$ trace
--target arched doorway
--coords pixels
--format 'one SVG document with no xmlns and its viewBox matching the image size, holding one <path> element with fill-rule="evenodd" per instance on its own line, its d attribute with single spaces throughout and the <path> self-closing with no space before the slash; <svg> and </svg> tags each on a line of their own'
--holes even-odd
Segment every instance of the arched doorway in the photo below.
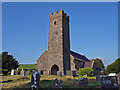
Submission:
<svg viewBox="0 0 120 90">
<path fill-rule="evenodd" d="M 53 65 L 51 69 L 51 75 L 57 75 L 57 71 L 59 71 L 59 67 L 57 65 Z"/>
</svg>

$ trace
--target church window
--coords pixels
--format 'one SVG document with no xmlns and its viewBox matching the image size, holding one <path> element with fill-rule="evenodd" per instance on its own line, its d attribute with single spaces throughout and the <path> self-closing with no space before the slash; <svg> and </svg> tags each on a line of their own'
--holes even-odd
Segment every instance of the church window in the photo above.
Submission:
<svg viewBox="0 0 120 90">
<path fill-rule="evenodd" d="M 54 21 L 54 25 L 56 25 L 56 21 Z"/>
</svg>

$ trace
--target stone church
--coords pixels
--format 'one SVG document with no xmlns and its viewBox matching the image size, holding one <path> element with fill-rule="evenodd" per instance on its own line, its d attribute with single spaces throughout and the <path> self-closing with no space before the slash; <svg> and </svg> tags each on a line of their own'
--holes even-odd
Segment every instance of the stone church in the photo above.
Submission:
<svg viewBox="0 0 120 90">
<path fill-rule="evenodd" d="M 53 74 L 51 75 L 56 75 L 58 70 L 59 71 L 63 74 L 61 75 L 66 75 L 67 70 L 72 70 L 70 71 L 78 70 L 80 68 L 86 68 L 84 67 L 94 68 L 94 62 L 91 61 L 83 55 L 81 55 L 75 52 L 70 50 L 70 43 L 69 26 L 69 16 L 62 10 L 58 11 L 60 12 L 56 12 L 49 14 L 49 35 L 48 48 L 48 52 L 46 49 L 43 53 L 38 59 L 36 62 L 37 64 L 37 68 L 40 73 L 41 74 L 48 75 Z"/>
</svg>

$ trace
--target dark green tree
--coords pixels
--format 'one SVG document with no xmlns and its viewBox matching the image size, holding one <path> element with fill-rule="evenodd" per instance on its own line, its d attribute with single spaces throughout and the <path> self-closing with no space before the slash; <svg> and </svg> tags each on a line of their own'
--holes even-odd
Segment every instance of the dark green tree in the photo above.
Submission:
<svg viewBox="0 0 120 90">
<path fill-rule="evenodd" d="M 18 61 L 15 59 L 13 55 L 9 55 L 8 52 L 2 52 L 0 56 L 2 57 L 1 61 L 2 59 L 2 70 L 3 74 L 6 74 L 13 69 L 16 69 L 19 65 Z"/>
<path fill-rule="evenodd" d="M 101 59 L 97 58 L 95 59 L 91 60 L 93 61 L 94 60 L 95 62 L 95 64 L 99 70 L 104 69 L 105 66 L 104 65 Z"/>
<path fill-rule="evenodd" d="M 112 73 L 119 73 L 120 71 L 120 58 L 119 58 L 114 61 L 116 62 L 114 62 L 110 65 L 107 66 L 106 72 L 107 74 Z"/>
</svg>

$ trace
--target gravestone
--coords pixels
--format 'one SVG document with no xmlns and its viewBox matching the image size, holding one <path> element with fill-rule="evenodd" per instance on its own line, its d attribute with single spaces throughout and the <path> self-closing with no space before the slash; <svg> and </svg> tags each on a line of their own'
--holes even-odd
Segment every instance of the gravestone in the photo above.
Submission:
<svg viewBox="0 0 120 90">
<path fill-rule="evenodd" d="M 62 88 L 62 80 L 58 80 L 56 77 L 56 79 L 52 81 L 52 88 Z"/>
<path fill-rule="evenodd" d="M 18 67 L 16 71 L 15 70 L 15 75 L 18 75 L 18 69 L 19 71 Z"/>
<path fill-rule="evenodd" d="M 22 67 L 22 70 L 20 72 L 20 76 L 25 76 L 25 73 Z"/>
<path fill-rule="evenodd" d="M 88 78 L 82 77 L 83 78 L 79 78 L 79 81 L 78 79 L 79 82 L 79 86 L 81 87 L 89 85 L 88 84 Z"/>
<path fill-rule="evenodd" d="M 96 75 L 96 82 L 101 83 L 101 78 L 103 77 L 107 77 L 107 75 Z"/>
<path fill-rule="evenodd" d="M 71 70 L 67 70 L 66 73 L 68 76 L 73 76 L 72 71 Z"/>
<path fill-rule="evenodd" d="M 57 76 L 61 77 L 62 76 L 62 72 L 58 71 L 57 72 Z"/>
<path fill-rule="evenodd" d="M 12 68 L 11 73 L 10 75 L 14 75 L 14 68 L 13 70 Z"/>
<path fill-rule="evenodd" d="M 72 71 L 73 78 L 74 77 L 79 76 L 76 74 L 76 70 Z"/>
<path fill-rule="evenodd" d="M 102 88 L 118 88 L 118 83 L 117 76 L 108 76 L 106 77 L 101 77 L 101 82 Z"/>
<path fill-rule="evenodd" d="M 117 77 L 118 77 L 118 81 L 120 84 L 120 72 Z"/>
<path fill-rule="evenodd" d="M 38 89 L 39 87 L 40 79 L 40 75 L 37 69 L 36 69 L 32 72 L 31 79 L 31 89 L 33 90 L 34 89 Z"/>
<path fill-rule="evenodd" d="M 29 68 L 26 72 L 26 75 L 30 75 L 30 69 Z"/>
</svg>

